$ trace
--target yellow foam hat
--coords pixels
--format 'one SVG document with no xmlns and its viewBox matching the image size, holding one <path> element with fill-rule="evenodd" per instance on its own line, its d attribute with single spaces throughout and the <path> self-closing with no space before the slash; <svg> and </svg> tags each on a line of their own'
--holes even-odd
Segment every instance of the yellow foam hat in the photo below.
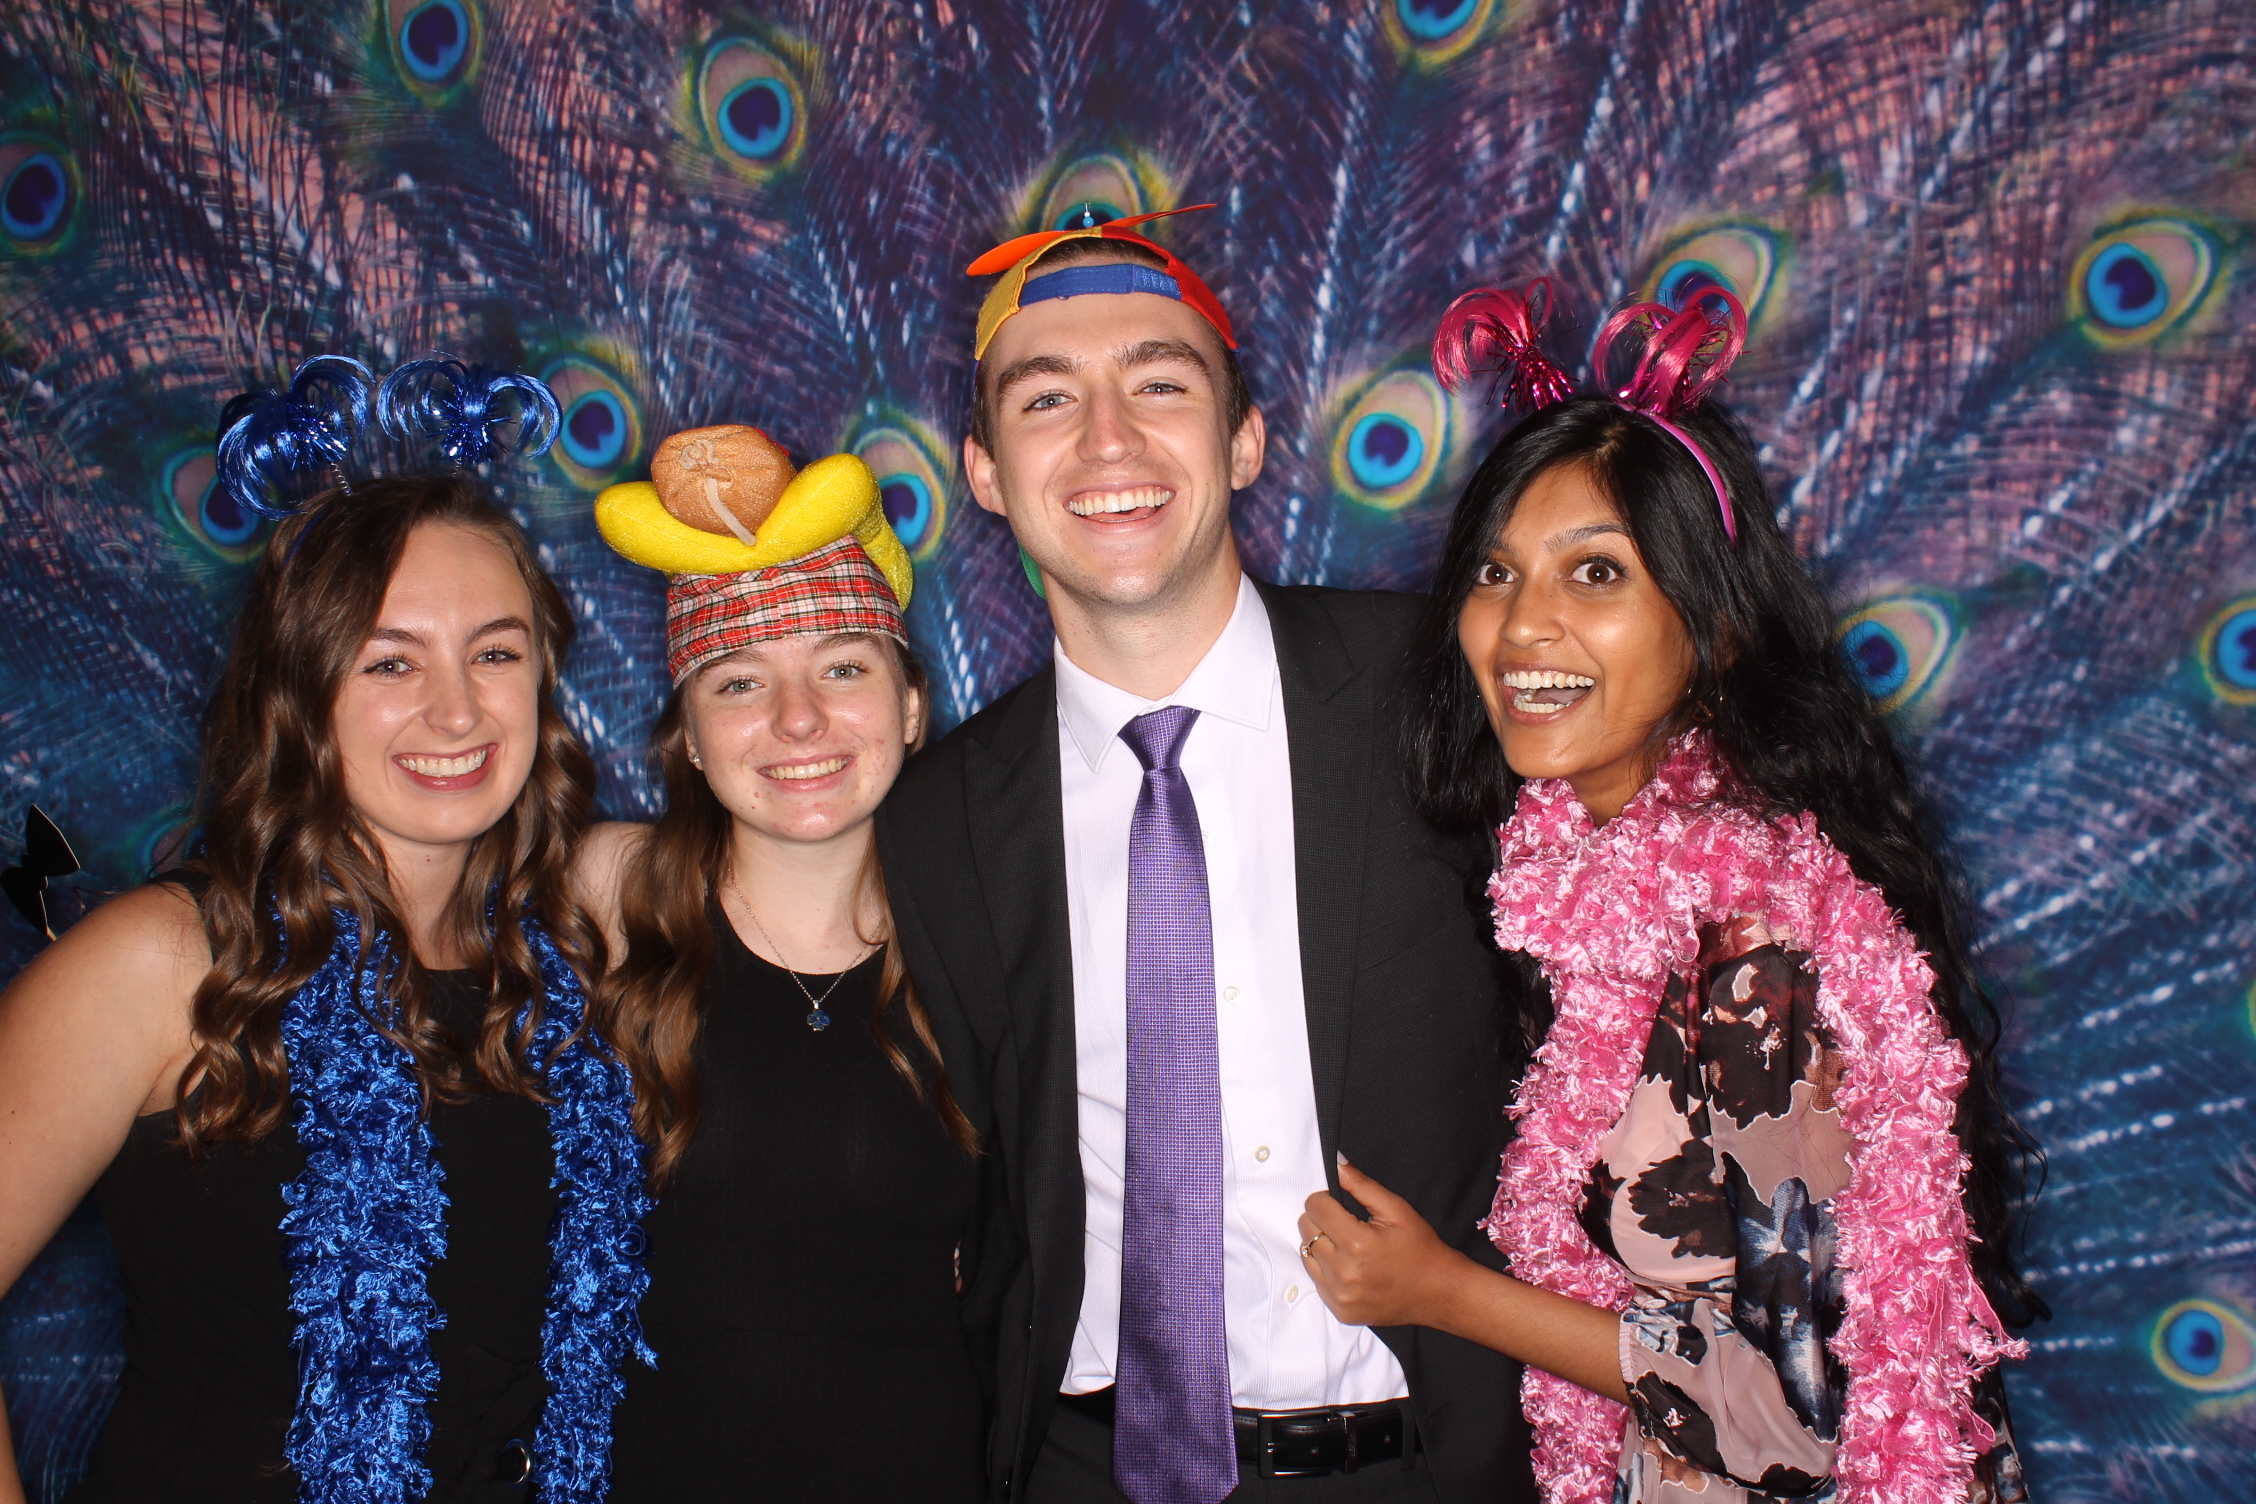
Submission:
<svg viewBox="0 0 2256 1504">
<path fill-rule="evenodd" d="M 641 481 L 611 485 L 597 496 L 594 515 L 601 535 L 617 552 L 634 562 L 675 575 L 715 575 L 747 572 L 782 564 L 852 535 L 858 538 L 905 610 L 913 587 L 912 561 L 885 518 L 876 477 L 859 457 L 839 453 L 810 464 L 789 481 L 748 545 L 742 536 L 713 532 L 684 523 L 667 511 L 653 482 Z"/>
</svg>

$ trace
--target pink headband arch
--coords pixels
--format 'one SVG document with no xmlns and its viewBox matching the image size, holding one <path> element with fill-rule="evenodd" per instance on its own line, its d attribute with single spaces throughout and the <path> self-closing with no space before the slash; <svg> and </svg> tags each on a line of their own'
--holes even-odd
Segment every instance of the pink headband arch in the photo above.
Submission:
<svg viewBox="0 0 2256 1504">
<path fill-rule="evenodd" d="M 1636 303 L 1613 314 L 1600 333 L 1592 355 L 1593 374 L 1602 382 L 1616 339 L 1631 335 L 1643 339 L 1634 370 L 1622 387 L 1604 393 L 1622 407 L 1649 418 L 1691 454 L 1712 487 L 1727 538 L 1736 546 L 1736 520 L 1728 489 L 1708 454 L 1677 421 L 1695 408 L 1722 379 L 1745 345 L 1746 319 L 1742 305 L 1730 291 L 1710 285 L 1679 309 L 1658 303 Z M 1556 298 L 1549 279 L 1535 279 L 1522 291 L 1483 289 L 1460 296 L 1445 313 L 1433 343 L 1434 374 L 1452 392 L 1481 370 L 1495 373 L 1498 405 L 1540 410 L 1573 396 L 1571 379 L 1541 350 L 1540 337 Z"/>
</svg>

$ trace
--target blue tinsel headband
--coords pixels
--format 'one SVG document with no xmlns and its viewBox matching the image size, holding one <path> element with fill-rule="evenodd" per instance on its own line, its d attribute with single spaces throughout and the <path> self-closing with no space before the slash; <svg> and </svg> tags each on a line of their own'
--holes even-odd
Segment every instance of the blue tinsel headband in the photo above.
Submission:
<svg viewBox="0 0 2256 1504">
<path fill-rule="evenodd" d="M 438 356 L 403 364 L 385 380 L 377 396 L 376 413 L 385 431 L 397 438 L 423 437 L 432 441 L 449 461 L 466 469 L 506 455 L 538 456 L 552 445 L 561 427 L 561 409 L 549 386 L 535 378 Z M 519 423 L 514 441 L 505 444 L 495 435 L 494 427 L 513 418 Z M 505 411 L 498 398 L 515 395 L 515 412 Z"/>
<path fill-rule="evenodd" d="M 297 509 L 283 497 L 290 478 L 309 470 L 335 470 L 342 479 L 344 461 L 368 420 L 374 377 L 364 364 L 347 356 L 315 356 L 299 366 L 284 392 L 249 391 L 232 398 L 223 409 L 217 446 L 219 479 L 240 505 L 259 516 L 279 520 Z"/>
<path fill-rule="evenodd" d="M 372 410 L 384 431 L 399 441 L 430 443 L 452 464 L 465 470 L 504 456 L 536 457 L 552 446 L 561 426 L 561 408 L 549 386 L 535 378 L 438 356 L 403 364 L 379 384 L 367 366 L 349 357 L 324 354 L 301 363 L 284 392 L 251 391 L 235 397 L 223 408 L 218 446 L 219 478 L 239 504 L 256 515 L 278 521 L 299 509 L 290 493 L 306 471 L 331 471 L 349 488 L 344 465 Z M 495 429 L 514 420 L 515 436 L 504 439 Z"/>
</svg>

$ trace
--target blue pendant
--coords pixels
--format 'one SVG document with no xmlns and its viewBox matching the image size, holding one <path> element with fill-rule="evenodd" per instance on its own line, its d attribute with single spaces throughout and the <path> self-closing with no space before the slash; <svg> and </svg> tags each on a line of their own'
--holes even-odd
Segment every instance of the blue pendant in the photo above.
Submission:
<svg viewBox="0 0 2256 1504">
<path fill-rule="evenodd" d="M 818 1007 L 807 1015 L 806 1020 L 808 1026 L 812 1031 L 820 1032 L 828 1028 L 831 1022 L 830 1016 Z"/>
</svg>

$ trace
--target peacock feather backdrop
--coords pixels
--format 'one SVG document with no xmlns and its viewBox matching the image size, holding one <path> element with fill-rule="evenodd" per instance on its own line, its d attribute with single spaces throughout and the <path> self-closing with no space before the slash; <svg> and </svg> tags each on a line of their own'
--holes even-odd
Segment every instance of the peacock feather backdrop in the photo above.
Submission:
<svg viewBox="0 0 2256 1504">
<path fill-rule="evenodd" d="M 1985 958 L 2016 1001 L 2008 1070 L 2052 1170 L 2025 1256 L 2056 1312 L 2009 1383 L 2041 1499 L 2208 1502 L 2251 1482 L 2256 1413 L 2256 350 L 2256 10 L 2237 0 L 1368 0 L 1252 6 L 1177 0 L 19 0 L 0 13 L 0 519 L 0 818 L 38 802 L 77 845 L 80 899 L 132 884 L 187 828 L 199 715 L 262 524 L 211 484 L 220 404 L 319 352 L 390 365 L 434 350 L 545 376 L 564 403 L 563 435 L 544 461 L 493 477 L 570 597 L 584 633 L 563 681 L 568 715 L 597 751 L 613 814 L 652 808 L 641 745 L 664 690 L 661 584 L 599 543 L 589 503 L 678 427 L 757 422 L 804 459 L 848 448 L 870 461 L 921 577 L 909 620 L 951 722 L 1027 674 L 1048 648 L 1046 618 L 1006 529 L 969 502 L 958 465 L 978 296 L 960 269 L 989 244 L 1093 208 L 1099 218 L 1213 199 L 1221 210 L 1158 225 L 1229 304 L 1274 447 L 1236 517 L 1249 566 L 1272 579 L 1417 589 L 1460 483 L 1500 420 L 1439 390 L 1422 353 L 1441 309 L 1467 288 L 1552 274 L 1585 341 L 1619 301 L 1730 286 L 1754 329 L 1726 397 L 1756 430 L 1784 525 L 1838 599 L 1844 645 L 1916 754 L 1973 879 Z M 60 1497 L 115 1388 L 122 1306 L 98 1221 L 82 1213 L 0 1305 L 0 1380 L 33 1499 Z M 11 974 L 42 942 L 7 919 L 0 968 Z"/>
</svg>

